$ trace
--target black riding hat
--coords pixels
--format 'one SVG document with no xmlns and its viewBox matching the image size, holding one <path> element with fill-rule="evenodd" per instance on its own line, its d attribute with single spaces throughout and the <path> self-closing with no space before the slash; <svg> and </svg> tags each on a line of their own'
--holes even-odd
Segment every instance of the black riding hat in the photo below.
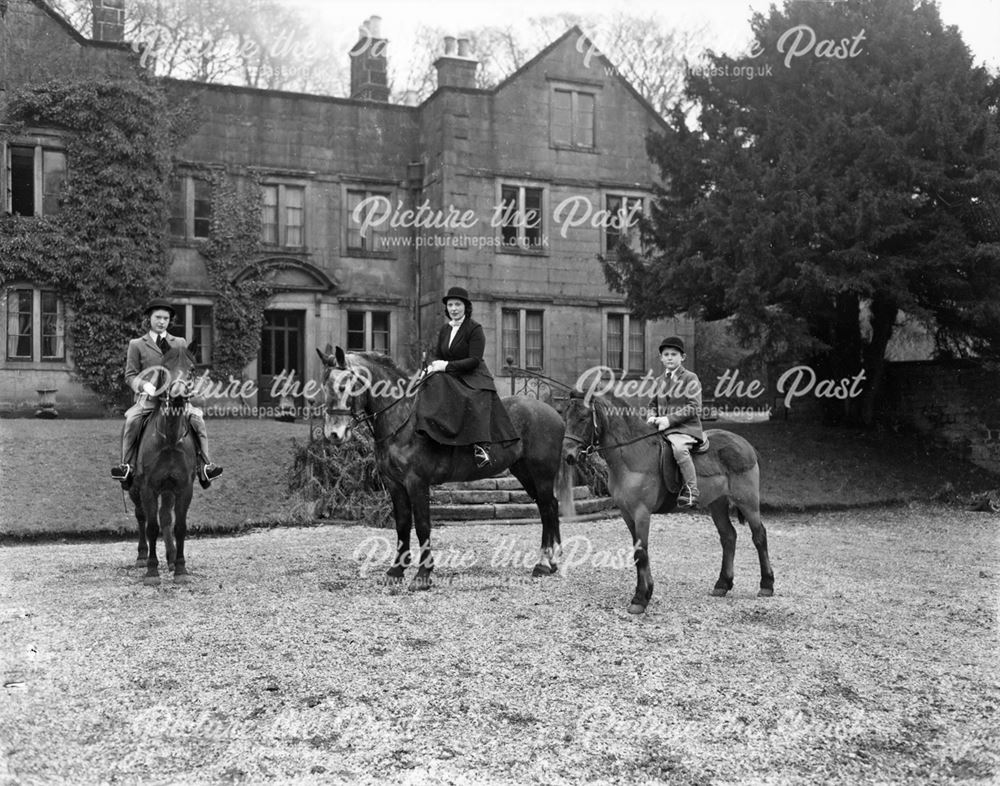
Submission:
<svg viewBox="0 0 1000 786">
<path fill-rule="evenodd" d="M 675 349 L 681 353 L 686 355 L 683 339 L 677 336 L 671 336 L 662 340 L 657 351 L 661 353 L 666 348 L 671 348 Z"/>
<path fill-rule="evenodd" d="M 154 298 L 146 304 L 143 314 L 148 315 L 155 310 L 165 310 L 169 312 L 171 318 L 175 318 L 176 312 L 174 307 L 168 300 L 161 298 Z"/>
<path fill-rule="evenodd" d="M 449 299 L 458 299 L 463 301 L 467 308 L 471 308 L 471 303 L 468 292 L 465 288 L 454 286 L 448 290 L 446 295 L 442 299 L 442 301 L 445 305 Z"/>
</svg>

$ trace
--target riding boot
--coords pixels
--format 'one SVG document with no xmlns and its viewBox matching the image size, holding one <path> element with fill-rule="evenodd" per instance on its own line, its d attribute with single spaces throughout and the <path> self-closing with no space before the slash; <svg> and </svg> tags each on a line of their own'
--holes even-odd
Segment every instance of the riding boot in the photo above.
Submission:
<svg viewBox="0 0 1000 786">
<path fill-rule="evenodd" d="M 222 474 L 223 468 L 214 464 L 209 457 L 207 430 L 200 410 L 192 407 L 189 416 L 189 422 L 195 438 L 197 451 L 201 460 L 198 469 L 198 479 L 202 487 L 206 489 L 210 487 L 212 480 Z"/>
<path fill-rule="evenodd" d="M 681 474 L 684 486 L 678 497 L 678 503 L 686 507 L 695 507 L 699 495 L 699 490 L 697 484 L 697 476 L 690 450 L 686 447 L 675 447 L 673 453 Z"/>
<path fill-rule="evenodd" d="M 142 425 L 143 419 L 141 415 L 127 420 L 123 426 L 121 451 L 122 459 L 120 467 L 112 468 L 112 477 L 121 482 L 122 488 L 127 490 L 131 487 L 134 474 L 134 457 L 138 435 Z"/>
</svg>

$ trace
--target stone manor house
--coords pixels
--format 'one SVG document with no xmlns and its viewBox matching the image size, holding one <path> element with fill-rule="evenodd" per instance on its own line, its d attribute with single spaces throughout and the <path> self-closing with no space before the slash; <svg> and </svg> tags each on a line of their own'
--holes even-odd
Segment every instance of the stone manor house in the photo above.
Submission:
<svg viewBox="0 0 1000 786">
<path fill-rule="evenodd" d="M 486 361 L 506 394 L 505 361 L 567 381 L 601 363 L 633 378 L 659 366 L 655 350 L 662 336 L 678 332 L 693 346 L 693 324 L 685 319 L 646 322 L 629 314 L 622 297 L 608 290 L 597 255 L 614 253 L 625 232 L 601 216 L 640 211 L 647 206 L 657 176 L 645 150 L 646 135 L 663 123 L 654 110 L 592 46 L 580 30 L 573 27 L 492 90 L 475 88 L 476 61 L 466 40 L 446 39 L 436 63 L 438 88 L 418 106 L 390 104 L 386 73 L 392 44 L 380 38 L 377 18 L 370 19 L 351 53 L 351 96 L 343 98 L 171 80 L 169 87 L 197 97 L 202 123 L 176 154 L 168 295 L 180 312 L 174 332 L 200 341 L 202 363 L 212 364 L 213 293 L 199 249 L 208 233 L 213 198 L 205 170 L 221 171 L 238 181 L 255 178 L 262 187 L 261 260 L 274 289 L 265 314 L 261 351 L 243 375 L 261 386 L 253 405 L 268 406 L 271 381 L 283 371 L 315 380 L 320 362 L 313 348 L 331 344 L 387 353 L 409 369 L 433 340 L 444 318 L 441 297 L 450 285 L 467 287 L 488 339 Z M 94 39 L 85 38 L 42 0 L 0 0 L 0 132 L 6 100 L 13 91 L 37 81 L 84 76 L 126 77 L 141 68 L 139 56 L 123 38 L 124 0 L 93 0 Z M 57 389 L 59 410 L 68 414 L 95 411 L 97 399 L 72 377 L 71 319 L 57 295 L 28 281 L 1 281 L 0 291 L 0 414 L 32 411 L 40 389 Z M 59 129 L 35 128 L 1 143 L 0 171 L 5 211 L 36 216 L 58 210 L 59 185 L 74 172 Z"/>
</svg>

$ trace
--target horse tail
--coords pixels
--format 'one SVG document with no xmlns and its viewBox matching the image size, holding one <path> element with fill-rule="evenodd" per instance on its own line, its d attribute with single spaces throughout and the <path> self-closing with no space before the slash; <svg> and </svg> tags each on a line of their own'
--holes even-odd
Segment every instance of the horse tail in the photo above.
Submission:
<svg viewBox="0 0 1000 786">
<path fill-rule="evenodd" d="M 573 492 L 573 470 L 567 462 L 560 457 L 555 480 L 555 492 L 558 502 L 560 518 L 574 518 L 576 514 Z"/>
</svg>

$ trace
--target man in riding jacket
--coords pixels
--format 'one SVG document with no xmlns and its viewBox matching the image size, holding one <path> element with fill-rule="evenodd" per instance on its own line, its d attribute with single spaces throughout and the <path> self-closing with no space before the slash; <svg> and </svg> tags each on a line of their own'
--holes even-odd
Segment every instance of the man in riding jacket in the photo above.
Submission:
<svg viewBox="0 0 1000 786">
<path fill-rule="evenodd" d="M 663 340 L 659 347 L 660 358 L 664 368 L 654 401 L 656 411 L 647 418 L 648 423 L 655 424 L 670 445 L 682 476 L 684 486 L 678 498 L 679 503 L 688 507 L 695 507 L 699 494 L 696 472 L 690 450 L 704 438 L 700 416 L 702 406 L 701 385 L 697 374 L 683 367 L 683 362 L 686 357 L 684 343 L 680 337 L 672 336 Z"/>
<path fill-rule="evenodd" d="M 169 349 L 187 347 L 187 340 L 168 334 L 167 329 L 175 313 L 174 307 L 167 300 L 157 298 L 146 304 L 144 312 L 149 319 L 150 329 L 146 334 L 129 342 L 125 373 L 126 384 L 135 392 L 135 403 L 126 411 L 122 437 L 122 463 L 111 470 L 112 477 L 121 482 L 123 488 L 128 489 L 131 485 L 135 469 L 135 454 L 140 429 L 146 415 L 155 410 L 160 393 L 152 381 L 156 376 L 141 372 L 161 365 L 163 356 Z M 203 463 L 199 467 L 199 480 L 203 488 L 209 488 L 212 480 L 223 472 L 223 468 L 212 463 L 208 451 L 208 440 L 202 410 L 188 402 L 187 415 Z"/>
</svg>

